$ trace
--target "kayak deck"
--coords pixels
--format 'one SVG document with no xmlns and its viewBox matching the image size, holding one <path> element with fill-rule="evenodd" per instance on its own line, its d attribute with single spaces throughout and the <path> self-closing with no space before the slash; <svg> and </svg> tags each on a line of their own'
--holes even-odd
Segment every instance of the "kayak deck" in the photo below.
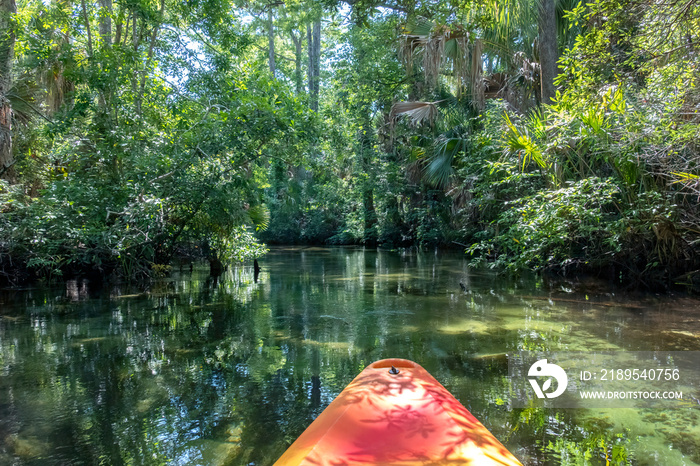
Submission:
<svg viewBox="0 0 700 466">
<path fill-rule="evenodd" d="M 279 466 L 304 465 L 452 465 L 522 465 L 517 459 L 457 400 L 420 365 L 406 359 L 385 359 L 374 363 L 364 369 L 317 418 L 289 448 L 275 464 Z"/>
</svg>

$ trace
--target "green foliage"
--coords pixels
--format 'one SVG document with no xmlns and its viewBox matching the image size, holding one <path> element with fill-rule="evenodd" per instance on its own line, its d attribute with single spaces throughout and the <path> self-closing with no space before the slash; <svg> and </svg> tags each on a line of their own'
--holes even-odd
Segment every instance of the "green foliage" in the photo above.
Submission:
<svg viewBox="0 0 700 466">
<path fill-rule="evenodd" d="M 652 39 L 643 31 L 660 27 L 658 23 L 638 24 L 627 12 L 624 5 L 613 2 L 598 2 L 570 14 L 590 20 L 603 13 L 610 15 L 610 22 L 590 29 L 578 38 L 573 48 L 562 58 L 563 70 L 558 83 L 564 87 L 555 105 L 524 117 L 507 113 L 501 126 L 503 134 L 501 156 L 485 162 L 501 176 L 491 182 L 492 189 L 476 189 L 485 197 L 497 197 L 503 187 L 515 182 L 520 188 L 506 199 L 499 212 L 493 215 L 485 232 L 473 235 L 477 241 L 470 249 L 480 263 L 486 261 L 514 270 L 530 267 L 562 270 L 609 270 L 616 277 L 648 286 L 668 286 L 678 271 L 694 267 L 698 254 L 686 245 L 695 241 L 698 216 L 694 207 L 687 203 L 688 195 L 694 192 L 698 145 L 690 142 L 698 129 L 680 115 L 690 100 L 696 99 L 694 65 L 688 60 L 666 63 L 639 61 L 641 41 L 633 34 Z M 525 178 L 541 175 L 544 186 L 527 188 Z"/>
<path fill-rule="evenodd" d="M 618 215 L 617 206 L 620 200 L 619 187 L 610 179 L 588 178 L 561 189 L 536 193 L 507 203 L 506 209 L 496 222 L 493 238 L 473 245 L 468 252 L 478 255 L 476 262 L 483 261 L 490 255 L 496 254 L 498 258 L 491 264 L 513 269 L 526 268 L 539 269 L 556 266 L 560 267 L 581 261 L 592 265 L 603 260 L 606 254 L 613 254 L 619 251 L 623 229 Z"/>
<path fill-rule="evenodd" d="M 361 239 L 360 218 L 353 214 L 358 210 L 359 199 L 348 196 L 355 194 L 349 187 L 347 180 L 333 176 L 331 167 L 324 166 L 322 162 L 313 163 L 315 177 L 312 173 L 301 167 L 291 168 L 279 163 L 274 163 L 270 180 L 270 186 L 266 191 L 266 202 L 271 208 L 271 222 L 269 228 L 260 235 L 265 241 L 290 244 L 303 243 L 355 244 Z"/>
<path fill-rule="evenodd" d="M 538 139 L 545 137 L 545 132 L 543 129 L 543 121 L 537 114 L 533 114 L 529 120 L 528 125 L 521 129 L 516 127 L 511 121 L 509 116 L 505 114 L 505 122 L 508 132 L 506 133 L 504 143 L 506 151 L 505 155 L 516 155 L 522 162 L 522 170 L 524 171 L 530 162 L 535 162 L 537 166 L 542 169 L 547 169 L 550 164 L 546 159 L 538 143 Z M 530 134 L 529 128 L 532 128 L 534 135 Z"/>
<path fill-rule="evenodd" d="M 573 420 L 570 414 L 559 411 L 552 415 L 551 410 L 540 408 L 533 404 L 523 409 L 512 410 L 514 435 L 522 437 L 526 436 L 539 439 L 534 446 L 536 450 L 535 456 L 543 462 L 572 466 L 582 466 L 602 464 L 621 466 L 633 464 L 632 451 L 636 442 L 628 429 L 617 430 L 608 417 L 590 417 Z"/>
<path fill-rule="evenodd" d="M 142 278 L 152 273 L 154 264 L 166 264 L 177 254 L 198 249 L 219 260 L 248 260 L 266 252 L 253 233 L 270 225 L 270 213 L 263 203 L 262 190 L 267 184 L 269 161 L 276 157 L 299 162 L 307 140 L 315 137 L 314 118 L 282 82 L 272 81 L 252 62 L 231 56 L 223 60 L 220 51 L 210 49 L 193 57 L 188 48 L 161 30 L 165 5 L 143 4 L 118 5 L 113 20 L 125 28 L 127 17 L 136 35 L 115 34 L 109 47 L 96 32 L 103 18 L 83 9 L 78 16 L 70 16 L 59 4 L 28 3 L 20 13 L 23 38 L 19 66 L 53 76 L 35 110 L 49 115 L 29 122 L 24 131 L 35 136 L 17 139 L 23 144 L 17 166 L 28 185 L 25 189 L 3 186 L 1 209 L 7 214 L 0 228 L 0 253 L 13 258 L 14 266 L 3 262 L 6 278 L 18 279 L 20 270 L 49 278 L 94 270 L 103 275 L 115 274 L 130 278 Z M 77 27 L 87 17 L 94 34 L 83 42 L 65 40 L 65 30 L 88 32 Z M 190 74 L 175 84 L 173 76 L 163 77 L 163 72 L 185 64 Z M 241 36 L 223 34 L 221 40 L 230 47 L 246 45 Z M 225 4 L 219 14 L 228 15 Z M 187 83 L 188 93 L 178 87 Z"/>
<path fill-rule="evenodd" d="M 378 8 L 372 1 L 355 4 L 349 23 L 334 4 L 236 5 L 215 1 L 174 4 L 147 1 L 113 4 L 109 14 L 92 4 L 44 3 L 32 0 L 19 6 L 14 88 L 7 94 L 15 110 L 14 158 L 21 186 L 2 186 L 0 242 L 4 277 L 36 274 L 50 278 L 87 270 L 143 278 L 179 254 L 208 255 L 211 260 L 247 260 L 266 251 L 259 241 L 402 246 L 469 244 L 476 260 L 512 270 L 528 267 L 566 271 L 578 267 L 605 270 L 645 283 L 694 282 L 700 259 L 694 248 L 700 230 L 698 133 L 699 67 L 692 47 L 700 13 L 695 5 L 633 3 L 613 0 L 558 2 L 560 58 L 559 90 L 555 104 L 537 107 L 540 77 L 535 42 L 537 23 L 535 3 L 434 5 L 420 3 L 408 8 Z M 322 69 L 312 71 L 308 36 L 322 18 Z M 275 51 L 276 69 L 270 75 L 269 44 Z M 321 80 L 317 89 L 310 78 L 315 71 Z"/>
</svg>

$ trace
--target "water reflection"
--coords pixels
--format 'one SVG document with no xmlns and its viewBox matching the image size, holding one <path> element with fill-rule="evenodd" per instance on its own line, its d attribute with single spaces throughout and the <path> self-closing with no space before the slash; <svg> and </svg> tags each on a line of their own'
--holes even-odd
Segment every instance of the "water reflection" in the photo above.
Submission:
<svg viewBox="0 0 700 466">
<path fill-rule="evenodd" d="M 654 464 L 700 464 L 699 404 L 662 412 L 651 410 L 570 410 L 510 409 L 506 402 L 508 389 L 506 352 L 526 350 L 577 351 L 700 350 L 700 305 L 692 298 L 617 295 L 602 287 L 596 292 L 534 280 L 508 280 L 469 271 L 461 254 L 370 252 L 355 248 L 278 248 L 260 262 L 261 270 L 256 283 L 252 266 L 232 268 L 216 282 L 210 279 L 205 268 L 173 275 L 145 290 L 118 287 L 91 289 L 88 281 L 72 281 L 62 290 L 7 290 L 0 295 L 0 464 L 271 464 L 320 412 L 369 362 L 388 357 L 412 358 L 431 372 L 526 464 Z"/>
</svg>

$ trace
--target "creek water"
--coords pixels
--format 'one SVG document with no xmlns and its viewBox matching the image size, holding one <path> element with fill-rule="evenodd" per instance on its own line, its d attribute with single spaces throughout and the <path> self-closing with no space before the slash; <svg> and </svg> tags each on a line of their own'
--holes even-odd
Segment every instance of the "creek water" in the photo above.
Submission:
<svg viewBox="0 0 700 466">
<path fill-rule="evenodd" d="M 619 352 L 623 351 L 700 351 L 700 300 L 682 296 L 631 295 L 597 284 L 550 283 L 539 278 L 504 278 L 490 272 L 469 270 L 464 254 L 364 250 L 360 248 L 275 248 L 261 261 L 262 271 L 255 281 L 252 266 L 233 267 L 215 281 L 203 266 L 156 281 L 146 290 L 125 286 L 94 286 L 87 280 L 71 280 L 61 286 L 0 292 L 0 465 L 135 464 L 270 465 L 363 367 L 380 358 L 399 357 L 416 360 L 443 384 L 526 465 L 577 464 L 700 465 L 700 411 L 698 381 L 690 382 L 693 392 L 669 408 L 570 409 L 514 408 L 508 403 L 508 370 L 505 354 L 522 351 Z"/>
</svg>

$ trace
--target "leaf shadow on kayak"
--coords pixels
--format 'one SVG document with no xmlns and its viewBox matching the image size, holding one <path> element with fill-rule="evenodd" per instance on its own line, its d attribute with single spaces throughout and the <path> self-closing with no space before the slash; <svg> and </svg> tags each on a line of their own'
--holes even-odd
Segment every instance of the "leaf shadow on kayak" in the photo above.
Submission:
<svg viewBox="0 0 700 466">
<path fill-rule="evenodd" d="M 307 454 L 302 462 L 288 464 L 345 465 L 364 464 L 463 465 L 469 464 L 490 465 L 520 465 L 519 461 L 456 399 L 422 367 L 412 361 L 393 359 L 380 361 L 369 366 L 352 381 L 299 439 Z"/>
</svg>

